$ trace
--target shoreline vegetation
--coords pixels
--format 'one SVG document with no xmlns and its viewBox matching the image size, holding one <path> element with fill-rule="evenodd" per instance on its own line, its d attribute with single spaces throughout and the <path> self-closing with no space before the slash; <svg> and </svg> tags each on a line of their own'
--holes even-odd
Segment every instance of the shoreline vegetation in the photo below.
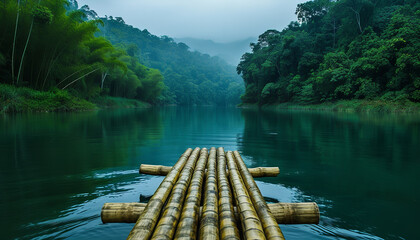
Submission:
<svg viewBox="0 0 420 240">
<path fill-rule="evenodd" d="M 298 103 L 300 109 L 328 109 L 339 111 L 410 112 L 418 110 L 416 103 L 420 103 L 420 29 L 420 1 L 376 1 L 370 0 L 362 1 L 344 0 L 336 1 L 313 0 L 298 4 L 296 9 L 297 21 L 291 23 L 281 31 L 270 29 L 260 35 L 256 43 L 251 43 L 252 52 L 244 54 L 236 70 L 243 77 L 246 89 L 245 94 L 241 96 L 242 103 L 260 106 L 277 105 L 281 108 L 294 108 L 293 103 Z"/>
<path fill-rule="evenodd" d="M 152 106 L 151 104 L 132 99 L 122 98 L 118 97 L 102 96 L 87 100 L 79 98 L 64 90 L 55 89 L 51 91 L 39 91 L 24 87 L 16 87 L 12 85 L 0 84 L 0 113 L 14 113 L 37 112 L 76 112 L 115 108 L 148 108 Z M 344 100 L 333 102 L 327 102 L 316 104 L 282 103 L 261 105 L 255 104 L 239 104 L 238 107 L 245 109 L 255 109 L 259 108 L 267 110 L 286 110 L 343 112 L 352 113 L 356 112 L 371 113 L 420 113 L 420 103 L 412 102 L 408 100 L 392 101 L 379 100 Z"/>
<path fill-rule="evenodd" d="M 35 96 L 23 89 L 29 102 L 23 101 L 14 96 L 13 101 L 2 103 L 4 111 L 71 111 L 75 109 L 92 109 L 92 106 L 71 97 L 57 89 L 65 90 L 71 95 L 106 107 L 115 106 L 142 107 L 152 105 L 178 104 L 183 105 L 215 105 L 238 104 L 244 88 L 241 78 L 237 74 L 234 66 L 229 65 L 219 57 L 214 57 L 191 50 L 186 44 L 178 42 L 167 36 L 155 36 L 146 29 L 141 30 L 125 23 L 122 17 L 100 16 L 86 5 L 81 5 L 75 0 L 14 1 L 6 0 L 0 4 L 0 32 L 2 32 L 0 48 L 0 83 L 52 93 L 50 96 L 39 94 L 34 94 L 45 102 L 38 104 L 34 103 Z M 62 106 L 57 105 L 57 100 L 53 95 L 62 93 L 67 96 L 63 101 L 72 99 L 72 103 L 67 102 Z"/>
<path fill-rule="evenodd" d="M 0 7 L 0 31 L 5 33 L 0 48 L 0 112 L 32 112 L 85 111 L 103 108 L 142 108 L 158 105 L 222 106 L 237 103 L 241 99 L 243 107 L 348 112 L 420 113 L 420 39 L 420 4 L 416 1 L 391 1 L 313 0 L 298 4 L 296 10 L 297 19 L 281 31 L 270 29 L 260 35 L 256 43 L 250 43 L 251 52 L 244 53 L 236 70 L 218 58 L 190 50 L 186 44 L 176 42 L 168 36 L 157 37 L 146 30 L 140 30 L 129 25 L 120 17 L 100 17 L 86 5 L 79 8 L 77 0 L 53 1 L 28 1 L 24 3 L 7 0 Z M 245 84 L 245 90 L 240 83 L 241 76 Z"/>
<path fill-rule="evenodd" d="M 106 96 L 102 96 L 87 100 L 75 96 L 68 92 L 68 91 L 56 89 L 51 91 L 40 91 L 24 87 L 16 87 L 12 85 L 0 84 L 0 113 L 12 113 L 35 112 L 73 112 L 88 111 L 109 108 L 147 108 L 152 106 L 147 103 L 132 99 Z"/>
<path fill-rule="evenodd" d="M 327 102 L 315 104 L 284 103 L 272 104 L 259 105 L 255 104 L 241 104 L 237 106 L 240 108 L 247 109 L 251 109 L 280 110 L 316 111 L 340 112 L 353 113 L 411 113 L 415 114 L 420 113 L 420 103 L 412 102 L 408 100 L 395 101 L 373 100 L 340 100 L 342 101 L 331 102 Z"/>
</svg>

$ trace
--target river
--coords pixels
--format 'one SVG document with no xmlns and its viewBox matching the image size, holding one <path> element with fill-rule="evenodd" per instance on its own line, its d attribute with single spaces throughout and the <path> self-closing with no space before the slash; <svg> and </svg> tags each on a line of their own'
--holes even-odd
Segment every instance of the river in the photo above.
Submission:
<svg viewBox="0 0 420 240">
<path fill-rule="evenodd" d="M 390 115 L 289 111 L 263 111 L 247 109 L 203 107 L 168 107 L 163 108 L 136 110 L 106 110 L 95 112 L 0 115 L 0 227 L 2 239 L 125 239 L 134 224 L 102 224 L 100 218 L 101 206 L 107 202 L 145 202 L 155 191 L 164 177 L 139 175 L 138 168 L 141 163 L 172 165 L 188 147 L 223 147 L 227 150 L 238 150 L 242 155 L 248 167 L 265 166 L 277 166 L 281 169 L 278 177 L 257 179 L 257 183 L 268 202 L 301 202 L 316 201 L 320 207 L 321 217 L 319 225 L 280 225 L 287 239 L 417 239 L 420 190 L 420 117 L 412 115 Z"/>
</svg>

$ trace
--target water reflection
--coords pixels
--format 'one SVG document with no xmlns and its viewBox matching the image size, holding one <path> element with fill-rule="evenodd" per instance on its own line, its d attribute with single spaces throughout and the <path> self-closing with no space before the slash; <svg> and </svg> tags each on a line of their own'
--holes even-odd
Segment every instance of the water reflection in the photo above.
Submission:
<svg viewBox="0 0 420 240">
<path fill-rule="evenodd" d="M 249 167 L 264 166 L 279 166 L 281 171 L 279 177 L 259 179 L 257 183 L 268 202 L 290 202 L 315 201 L 319 204 L 322 216 L 320 225 L 293 225 L 281 226 L 287 239 L 415 239 L 416 233 L 411 225 L 417 221 L 413 212 L 418 212 L 417 201 L 420 184 L 416 177 L 420 164 L 420 118 L 416 116 L 391 116 L 301 112 L 277 112 L 227 108 L 197 107 L 183 108 L 170 107 L 161 109 L 105 111 L 71 114 L 49 114 L 3 115 L 0 120 L 0 209 L 5 216 L 0 221 L 0 229 L 6 239 L 97 239 L 125 239 L 133 224 L 102 224 L 99 216 L 102 205 L 106 202 L 126 202 L 147 201 L 164 178 L 139 175 L 137 170 L 140 163 L 173 165 L 187 147 L 214 147 L 224 146 L 226 150 L 239 150 Z"/>
<path fill-rule="evenodd" d="M 0 228 L 13 236 L 18 233 L 23 236 L 32 232 L 25 227 L 30 223 L 35 223 L 49 219 L 54 219 L 64 209 L 69 209 L 73 206 L 98 197 L 96 187 L 109 183 L 110 179 L 106 178 L 95 178 L 92 172 L 98 169 L 124 168 L 134 162 L 138 152 L 137 146 L 158 140 L 162 135 L 163 128 L 161 119 L 157 111 L 150 110 L 120 110 L 116 111 L 104 111 L 73 114 L 48 114 L 4 115 L 0 121 L 0 155 L 2 159 L 0 163 L 0 193 L 0 206 L 4 215 L 7 219 L 2 218 Z M 106 189 L 113 191 L 120 189 L 117 185 Z M 138 176 L 137 172 L 130 174 Z"/>
<path fill-rule="evenodd" d="M 418 116 L 396 116 L 301 112 L 244 110 L 242 114 L 245 120 L 244 134 L 238 139 L 239 147 L 252 167 L 260 164 L 279 166 L 281 170 L 280 176 L 272 182 L 280 182 L 290 187 L 296 187 L 306 196 L 326 206 L 322 210 L 323 215 L 337 220 L 334 225 L 341 228 L 362 230 L 389 239 L 400 235 L 409 239 L 415 235 L 410 229 L 410 224 L 403 224 L 397 228 L 393 227 L 398 218 L 412 223 L 416 221 L 412 214 L 412 209 L 418 209 L 416 202 L 420 192 L 412 190 L 420 188 L 417 173 L 420 166 L 419 156 L 420 152 L 420 122 Z"/>
</svg>

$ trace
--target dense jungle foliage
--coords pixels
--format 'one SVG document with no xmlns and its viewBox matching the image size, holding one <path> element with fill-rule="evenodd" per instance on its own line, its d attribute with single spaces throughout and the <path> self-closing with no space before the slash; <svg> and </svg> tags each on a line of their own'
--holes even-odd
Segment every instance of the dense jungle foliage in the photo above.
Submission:
<svg viewBox="0 0 420 240">
<path fill-rule="evenodd" d="M 163 77 L 159 71 L 142 65 L 137 58 L 129 54 L 128 49 L 112 45 L 110 41 L 102 37 L 95 36 L 99 26 L 103 25 L 102 20 L 90 19 L 80 10 L 69 10 L 70 2 L 63 0 L 45 0 L 41 1 L 29 0 L 25 1 L 5 0 L 0 3 L 0 33 L 0 83 L 12 84 L 18 86 L 23 86 L 38 90 L 46 91 L 55 89 L 68 90 L 72 95 L 87 99 L 91 99 L 103 95 L 136 99 L 152 103 L 158 100 L 161 92 L 164 88 Z"/>
<path fill-rule="evenodd" d="M 196 105 L 211 104 L 225 105 L 229 103 L 238 103 L 243 90 L 243 85 L 234 68 L 217 58 L 190 51 L 187 45 L 175 42 L 167 36 L 159 37 L 152 35 L 146 30 L 142 31 L 125 24 L 123 19 L 119 17 L 99 18 L 96 13 L 87 6 L 79 7 L 76 0 L 5 0 L 0 3 L 0 83 L 55 93 L 62 90 L 68 91 L 71 96 L 103 103 L 103 97 L 107 96 L 134 99 L 154 104 L 183 104 Z M 21 109 L 11 103 L 26 101 L 18 95 L 29 90 L 21 91 L 3 85 L 0 98 L 6 102 L 3 107 Z"/>
<path fill-rule="evenodd" d="M 316 0 L 298 4 L 296 11 L 298 22 L 291 22 L 283 31 L 269 30 L 259 36 L 258 43 L 251 43 L 252 53 L 244 53 L 236 72 L 242 75 L 246 85 L 246 92 L 241 98 L 243 103 L 273 104 L 274 103 L 291 102 L 304 104 L 353 99 L 358 99 L 394 101 L 395 100 L 420 102 L 420 3 L 415 0 L 342 0 L 337 1 L 323 0 Z"/>
</svg>

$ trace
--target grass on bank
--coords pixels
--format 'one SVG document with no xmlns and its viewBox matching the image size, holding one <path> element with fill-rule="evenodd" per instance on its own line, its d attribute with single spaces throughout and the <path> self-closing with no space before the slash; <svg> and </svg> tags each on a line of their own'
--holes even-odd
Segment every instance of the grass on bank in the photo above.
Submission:
<svg viewBox="0 0 420 240">
<path fill-rule="evenodd" d="M 92 102 L 77 97 L 64 90 L 54 89 L 56 90 L 45 92 L 23 87 L 17 87 L 5 84 L 0 84 L 0 113 L 34 112 L 67 112 L 92 110 L 100 108 L 145 108 L 150 107 L 150 104 L 139 101 L 138 100 L 114 97 L 104 96 L 98 97 L 92 100 Z"/>
<path fill-rule="evenodd" d="M 19 112 L 48 112 L 71 111 L 82 111 L 96 109 L 96 105 L 83 99 L 78 98 L 70 94 L 66 91 L 57 89 L 52 91 L 45 92 L 23 87 L 17 87 L 5 84 L 0 84 L 0 112 L 10 113 Z"/>
<path fill-rule="evenodd" d="M 147 108 L 151 106 L 150 104 L 133 99 L 122 98 L 118 97 L 102 96 L 91 101 L 98 105 L 98 107 L 103 108 Z"/>
<path fill-rule="evenodd" d="M 242 104 L 238 107 L 245 108 L 251 108 L 260 107 L 266 109 L 280 109 L 297 110 L 320 111 L 348 112 L 362 112 L 369 113 L 367 112 L 384 113 L 420 113 L 420 103 L 412 102 L 408 100 L 389 101 L 381 100 L 341 100 L 343 101 L 332 102 L 328 102 L 317 104 L 308 104 L 286 103 L 259 106 L 255 105 Z"/>
</svg>

